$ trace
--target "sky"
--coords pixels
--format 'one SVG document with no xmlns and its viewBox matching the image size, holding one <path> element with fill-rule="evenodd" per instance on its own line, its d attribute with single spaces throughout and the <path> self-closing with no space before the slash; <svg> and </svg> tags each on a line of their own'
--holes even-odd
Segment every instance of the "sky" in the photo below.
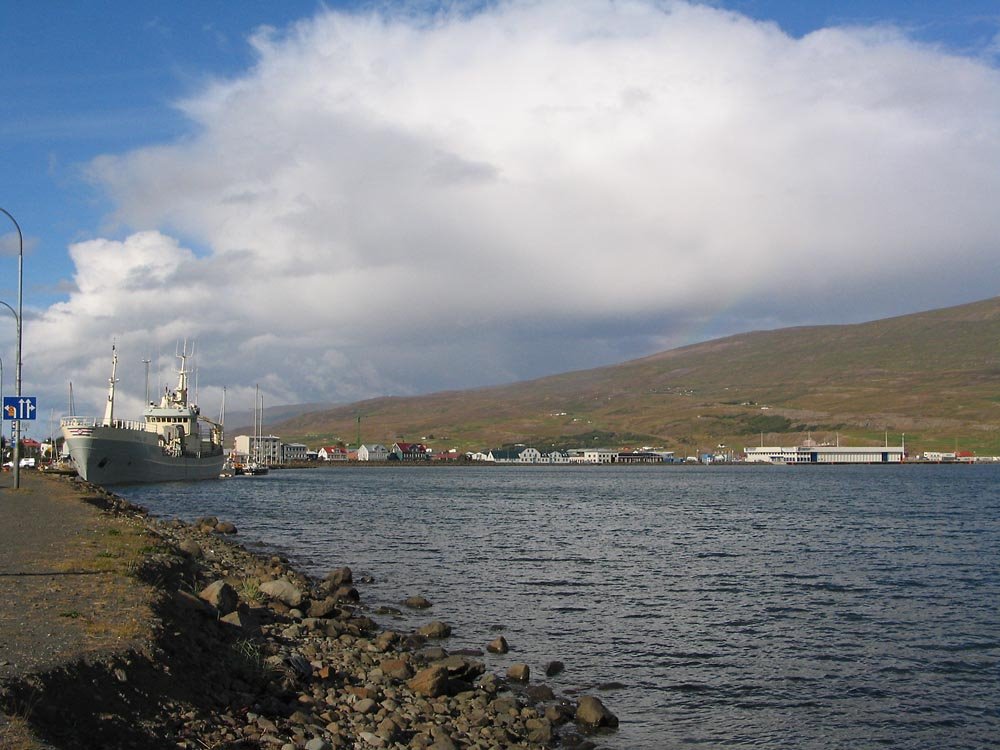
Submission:
<svg viewBox="0 0 1000 750">
<path fill-rule="evenodd" d="M 174 383 L 177 345 L 195 347 L 197 396 L 205 411 L 250 412 L 257 384 L 267 405 L 342 402 L 504 383 L 618 362 L 733 333 L 798 325 L 851 323 L 979 300 L 998 295 L 1000 219 L 1000 5 L 995 1 L 564 0 L 345 2 L 42 2 L 1 1 L 0 59 L 0 205 L 18 220 L 24 244 L 23 394 L 39 397 L 38 436 L 68 410 L 71 382 L 76 414 L 101 413 L 114 343 L 119 353 L 118 413 L 138 415 L 145 397 L 145 358 L 150 360 L 150 391 Z M 0 300 L 16 308 L 18 239 L 12 223 L 0 214 Z M 0 305 L 0 347 L 4 395 L 14 393 L 15 319 Z"/>
</svg>

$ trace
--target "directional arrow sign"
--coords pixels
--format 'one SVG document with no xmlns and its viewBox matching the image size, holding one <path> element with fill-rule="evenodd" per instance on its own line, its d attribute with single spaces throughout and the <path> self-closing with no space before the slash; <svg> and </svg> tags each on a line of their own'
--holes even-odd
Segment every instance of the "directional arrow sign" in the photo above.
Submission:
<svg viewBox="0 0 1000 750">
<path fill-rule="evenodd" d="M 37 398 L 24 396 L 8 396 L 3 398 L 3 403 L 2 412 L 4 420 L 35 420 L 37 409 Z"/>
</svg>

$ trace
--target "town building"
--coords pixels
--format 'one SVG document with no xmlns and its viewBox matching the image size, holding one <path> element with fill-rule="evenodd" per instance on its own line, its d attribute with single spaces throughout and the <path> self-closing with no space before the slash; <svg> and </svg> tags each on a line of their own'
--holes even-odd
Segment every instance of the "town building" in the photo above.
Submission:
<svg viewBox="0 0 1000 750">
<path fill-rule="evenodd" d="M 905 460 L 905 451 L 904 447 L 877 446 L 873 447 L 853 446 L 830 446 L 811 444 L 793 447 L 765 447 L 745 448 L 745 462 L 752 463 L 794 464 L 855 464 L 900 463 Z"/>
<path fill-rule="evenodd" d="M 283 461 L 283 455 L 281 439 L 277 436 L 271 435 L 262 436 L 240 435 L 234 439 L 235 450 L 238 455 L 265 465 L 280 465 Z"/>
<path fill-rule="evenodd" d="M 317 454 L 318 459 L 324 461 L 348 461 L 348 453 L 346 448 L 339 446 L 325 446 L 320 448 Z"/>
<path fill-rule="evenodd" d="M 388 460 L 412 461 L 417 460 L 430 460 L 431 451 L 422 443 L 394 443 L 389 453 Z"/>
<path fill-rule="evenodd" d="M 284 463 L 299 462 L 307 461 L 308 448 L 305 444 L 297 443 L 282 444 L 282 454 Z"/>
<path fill-rule="evenodd" d="M 364 444 L 359 447 L 357 451 L 357 461 L 386 461 L 389 455 L 389 451 L 384 445 L 378 444 Z"/>
</svg>

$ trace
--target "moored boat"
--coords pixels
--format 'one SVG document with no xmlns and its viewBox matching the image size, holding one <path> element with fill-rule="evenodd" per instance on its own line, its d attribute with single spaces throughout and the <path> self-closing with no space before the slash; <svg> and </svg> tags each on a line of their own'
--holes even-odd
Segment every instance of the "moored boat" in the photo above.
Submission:
<svg viewBox="0 0 1000 750">
<path fill-rule="evenodd" d="M 105 485 L 219 478 L 225 458 L 223 447 L 223 425 L 201 415 L 199 407 L 188 402 L 187 349 L 177 355 L 181 361 L 177 386 L 174 390 L 166 389 L 158 404 L 150 403 L 141 420 L 118 420 L 114 418 L 114 403 L 117 361 L 117 353 L 113 346 L 112 368 L 106 411 L 102 421 L 93 417 L 67 416 L 61 420 L 61 429 L 74 465 L 82 478 L 93 483 Z"/>
</svg>

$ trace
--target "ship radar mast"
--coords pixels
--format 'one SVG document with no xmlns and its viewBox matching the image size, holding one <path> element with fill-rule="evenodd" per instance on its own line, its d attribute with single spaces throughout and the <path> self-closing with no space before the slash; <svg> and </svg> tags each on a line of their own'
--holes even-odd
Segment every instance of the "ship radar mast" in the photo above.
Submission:
<svg viewBox="0 0 1000 750">
<path fill-rule="evenodd" d="M 118 358 L 115 344 L 113 344 L 112 372 L 109 381 L 109 387 L 105 413 L 103 423 L 106 426 L 110 426 L 113 422 L 114 403 L 116 378 L 116 371 Z"/>
</svg>

